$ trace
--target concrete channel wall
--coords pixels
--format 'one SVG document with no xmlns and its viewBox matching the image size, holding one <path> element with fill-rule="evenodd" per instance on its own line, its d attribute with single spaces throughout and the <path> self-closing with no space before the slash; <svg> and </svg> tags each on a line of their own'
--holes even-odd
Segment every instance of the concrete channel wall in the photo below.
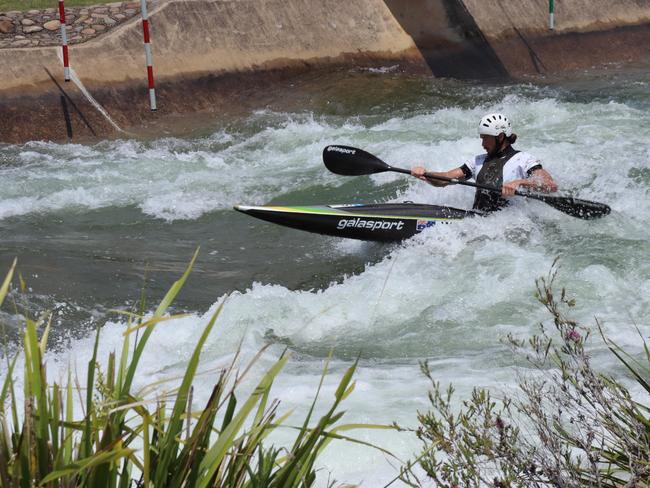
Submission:
<svg viewBox="0 0 650 488">
<path fill-rule="evenodd" d="M 156 76 L 160 78 L 257 70 L 290 66 L 303 62 L 317 63 L 362 53 L 367 57 L 395 59 L 418 55 L 413 41 L 403 30 L 381 0 L 249 0 L 169 0 L 155 2 L 149 13 Z M 92 41 L 70 47 L 71 64 L 83 81 L 90 86 L 142 80 L 146 76 L 140 19 L 134 18 L 129 22 Z M 9 71 L 0 78 L 0 90 L 34 88 L 52 83 L 44 68 L 55 74 L 61 70 L 56 48 L 0 49 L 0 65 L 9 67 Z"/>
<path fill-rule="evenodd" d="M 571 0 L 555 2 L 555 29 L 549 30 L 549 1 L 543 0 L 384 0 L 395 17 L 414 40 L 434 75 L 467 78 L 524 77 L 597 67 L 607 64 L 650 60 L 650 0 Z"/>
<path fill-rule="evenodd" d="M 518 77 L 592 67 L 606 63 L 650 60 L 650 0 L 576 0 L 556 2 L 556 30 L 548 30 L 548 0 L 308 0 L 159 0 L 150 2 L 149 14 L 160 110 L 156 117 L 214 109 L 227 103 L 228 94 L 247 86 L 263 89 L 265 81 L 334 66 L 392 63 L 436 76 L 491 78 Z M 63 83 L 58 47 L 0 49 L 0 142 L 18 142 L 28 140 L 111 136 L 115 130 L 73 83 Z M 151 119 L 146 94 L 146 76 L 141 27 L 136 17 L 100 36 L 70 49 L 71 65 L 83 83 L 120 126 L 131 127 L 146 125 Z"/>
<path fill-rule="evenodd" d="M 463 0 L 466 9 L 476 21 L 477 26 L 488 41 L 508 73 L 517 77 L 530 74 L 541 74 L 596 67 L 606 64 L 622 64 L 629 62 L 650 60 L 650 0 L 575 0 L 555 2 L 555 28 L 552 32 L 548 27 L 548 0 Z"/>
<path fill-rule="evenodd" d="M 159 111 L 154 116 L 149 112 L 141 23 L 135 18 L 86 43 L 70 46 L 70 64 L 84 85 L 120 126 L 138 128 L 166 115 L 186 114 L 206 110 L 219 110 L 228 104 L 233 92 L 240 92 L 245 85 L 264 90 L 275 79 L 334 65 L 397 62 L 424 65 L 421 55 L 410 37 L 395 19 L 382 0 L 194 0 L 159 0 L 150 3 L 149 14 Z M 56 139 L 111 136 L 116 130 L 72 83 L 64 83 L 58 47 L 38 48 L 0 49 L 0 142 L 18 142 L 34 139 Z"/>
</svg>

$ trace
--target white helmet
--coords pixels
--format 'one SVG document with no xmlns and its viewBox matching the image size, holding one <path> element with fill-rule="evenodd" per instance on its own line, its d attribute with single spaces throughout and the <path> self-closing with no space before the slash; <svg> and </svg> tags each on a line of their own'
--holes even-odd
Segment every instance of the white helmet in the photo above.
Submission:
<svg viewBox="0 0 650 488">
<path fill-rule="evenodd" d="M 511 124 L 507 117 L 499 113 L 494 113 L 483 116 L 479 124 L 479 135 L 499 136 L 503 132 L 507 138 L 512 134 L 512 129 Z"/>
</svg>

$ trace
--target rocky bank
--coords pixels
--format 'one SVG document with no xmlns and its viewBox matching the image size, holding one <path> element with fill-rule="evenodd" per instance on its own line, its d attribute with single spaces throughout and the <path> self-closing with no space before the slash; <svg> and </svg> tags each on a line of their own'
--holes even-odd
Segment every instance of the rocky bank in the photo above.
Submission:
<svg viewBox="0 0 650 488">
<path fill-rule="evenodd" d="M 46 46 L 61 46 L 61 26 L 58 9 L 49 8 L 44 10 L 12 11 L 0 13 L 0 49 L 8 48 Z M 65 8 L 65 19 L 68 44 L 72 45 L 88 41 L 128 20 L 140 13 L 140 4 L 135 2 L 117 2 L 104 5 L 76 8 Z"/>
</svg>

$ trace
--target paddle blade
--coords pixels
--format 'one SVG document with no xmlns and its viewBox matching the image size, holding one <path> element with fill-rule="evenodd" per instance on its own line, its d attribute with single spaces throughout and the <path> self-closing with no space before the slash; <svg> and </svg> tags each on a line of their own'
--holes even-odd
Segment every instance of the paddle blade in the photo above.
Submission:
<svg viewBox="0 0 650 488">
<path fill-rule="evenodd" d="M 572 216 L 586 220 L 590 220 L 600 218 L 608 215 L 611 211 L 610 207 L 602 203 L 595 202 L 569 197 L 542 196 L 541 200 L 558 210 Z"/>
<path fill-rule="evenodd" d="M 391 167 L 372 154 L 357 148 L 339 145 L 329 145 L 323 149 L 323 160 L 325 165 L 331 172 L 342 175 L 358 176 L 390 171 Z"/>
</svg>

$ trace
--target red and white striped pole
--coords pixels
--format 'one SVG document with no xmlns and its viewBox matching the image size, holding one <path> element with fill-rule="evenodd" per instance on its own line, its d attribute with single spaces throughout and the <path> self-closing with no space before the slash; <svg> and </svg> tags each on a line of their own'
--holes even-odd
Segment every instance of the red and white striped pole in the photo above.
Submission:
<svg viewBox="0 0 650 488">
<path fill-rule="evenodd" d="M 66 82 L 70 81 L 70 73 L 68 52 L 67 35 L 66 30 L 65 13 L 64 0 L 59 0 L 59 11 L 62 43 L 62 47 L 64 70 L 64 79 Z"/>
<path fill-rule="evenodd" d="M 147 67 L 148 83 L 150 103 L 151 111 L 157 111 L 156 102 L 153 69 L 152 55 L 150 43 L 149 26 L 147 10 L 146 4 L 146 0 L 141 0 L 141 12 L 143 29 L 145 52 Z"/>
</svg>

